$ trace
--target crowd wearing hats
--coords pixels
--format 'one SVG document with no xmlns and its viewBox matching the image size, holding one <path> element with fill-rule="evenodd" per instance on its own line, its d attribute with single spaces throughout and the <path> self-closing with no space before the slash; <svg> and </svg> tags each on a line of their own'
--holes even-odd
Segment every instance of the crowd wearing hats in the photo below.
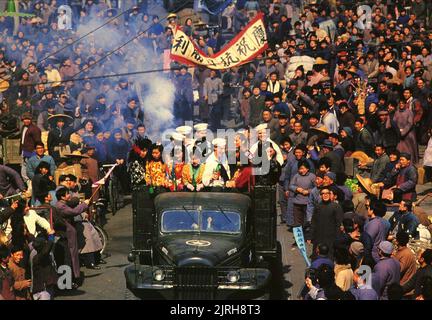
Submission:
<svg viewBox="0 0 432 320">
<path fill-rule="evenodd" d="M 424 169 L 424 182 L 432 181 L 431 94 L 432 65 L 430 24 L 431 4 L 424 0 L 396 0 L 387 5 L 381 0 L 366 1 L 372 7 L 372 20 L 369 26 L 360 20 L 356 2 L 325 0 L 300 3 L 288 0 L 236 1 L 222 13 L 224 20 L 220 32 L 209 33 L 204 22 L 187 19 L 181 27 L 176 14 L 169 14 L 164 22 L 147 11 L 142 1 L 127 14 L 125 23 L 110 23 L 107 29 L 129 35 L 144 32 L 133 44 L 137 46 L 98 61 L 108 50 L 91 37 L 78 41 L 77 27 L 90 25 L 91 20 L 103 22 L 117 13 L 108 9 L 108 1 L 67 1 L 73 12 L 71 26 L 63 14 L 57 15 L 58 1 L 25 1 L 19 11 L 34 14 L 40 19 L 21 18 L 16 33 L 11 18 L 0 18 L 0 77 L 9 84 L 0 83 L 2 133 L 18 131 L 22 159 L 21 176 L 7 166 L 0 167 L 0 192 L 2 199 L 21 191 L 27 194 L 27 202 L 2 202 L 1 223 L 6 225 L 1 235 L 0 257 L 1 299 L 52 299 L 55 294 L 56 274 L 46 255 L 53 246 L 59 246 L 63 263 L 73 268 L 74 288 L 79 286 L 81 265 L 98 270 L 105 262 L 100 255 L 100 241 L 86 222 L 89 201 L 79 202 L 79 193 L 88 200 L 96 190 L 91 186 L 101 178 L 101 164 L 117 164 L 113 174 L 119 179 L 119 206 L 124 204 L 123 197 L 136 187 L 147 186 L 150 193 L 175 192 L 231 191 L 248 192 L 255 184 L 276 186 L 282 221 L 291 232 L 294 227 L 302 227 L 306 239 L 313 247 L 313 271 L 306 279 L 305 299 L 431 299 L 432 254 L 429 248 L 415 257 L 407 246 L 411 239 L 428 240 L 417 229 L 430 227 L 414 213 L 413 202 L 417 200 L 416 186 Z M 102 79 L 137 58 L 140 46 L 150 47 L 155 67 L 163 67 L 163 53 L 170 49 L 173 30 L 179 26 L 190 36 L 202 52 L 210 55 L 218 52 L 226 41 L 226 31 L 237 35 L 258 12 L 264 12 L 269 46 L 267 51 L 248 64 L 229 70 L 215 71 L 200 67 L 192 68 L 174 63 L 166 77 L 175 87 L 173 132 L 168 143 L 161 144 L 159 137 L 148 138 L 145 128 L 153 125 L 146 111 L 159 106 L 143 105 L 131 77 Z M 209 139 L 210 133 L 222 128 L 233 116 L 232 107 L 238 105 L 234 116 L 242 121 L 233 137 Z M 390 220 L 384 219 L 387 203 L 398 208 Z M 372 281 L 366 281 L 360 267 L 366 265 L 372 268 Z M 347 173 L 346 159 L 354 162 L 354 173 Z M 31 257 L 35 262 L 32 279 L 28 278 Z M 427 146 L 422 163 L 419 154 L 419 146 Z M 41 218 L 34 208 L 41 208 L 49 214 Z M 45 60 L 66 44 L 66 49 Z M 85 81 L 72 80 L 81 72 L 79 78 L 90 78 Z M 194 125 L 182 125 L 192 119 Z"/>
</svg>

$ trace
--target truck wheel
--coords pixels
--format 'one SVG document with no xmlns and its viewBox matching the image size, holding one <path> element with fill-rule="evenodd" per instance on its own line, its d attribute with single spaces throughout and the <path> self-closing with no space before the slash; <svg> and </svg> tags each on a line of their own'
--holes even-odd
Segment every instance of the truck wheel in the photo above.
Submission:
<svg viewBox="0 0 432 320">
<path fill-rule="evenodd" d="M 276 257 L 271 261 L 270 265 L 270 269 L 272 273 L 272 278 L 270 282 L 270 289 L 271 287 L 270 296 L 270 300 L 282 300 L 284 291 L 283 282 L 284 279 L 283 274 L 282 251 L 280 242 L 277 242 L 277 248 Z"/>
<path fill-rule="evenodd" d="M 123 300 L 142 300 L 140 299 L 133 294 L 130 290 L 126 288 L 125 291 L 125 299 Z"/>
</svg>

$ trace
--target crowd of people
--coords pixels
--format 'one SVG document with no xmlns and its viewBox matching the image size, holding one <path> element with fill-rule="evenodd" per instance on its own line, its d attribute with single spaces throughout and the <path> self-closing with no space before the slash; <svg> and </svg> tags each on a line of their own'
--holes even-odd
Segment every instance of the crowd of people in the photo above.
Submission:
<svg viewBox="0 0 432 320">
<path fill-rule="evenodd" d="M 269 49 L 250 63 L 228 70 L 219 71 L 171 63 L 172 70 L 162 75 L 175 85 L 173 112 L 176 120 L 168 142 L 163 143 L 158 135 L 147 136 L 153 121 L 148 115 L 158 105 L 145 105 L 133 77 L 112 78 L 119 66 L 129 66 L 134 56 L 124 49 L 112 55 L 96 38 L 79 38 L 79 28 L 97 20 L 103 23 L 115 14 L 104 1 L 29 1 L 22 2 L 20 10 L 38 17 L 21 18 L 15 31 L 12 18 L 0 17 L 0 89 L 2 135 L 18 136 L 22 162 L 19 171 L 5 165 L 0 165 L 1 233 L 0 261 L 1 299 L 53 299 L 58 277 L 51 258 L 53 252 L 57 263 L 70 266 L 73 271 L 73 288 L 80 286 L 81 266 L 98 270 L 105 262 L 100 255 L 101 244 L 87 213 L 97 191 L 102 164 L 116 164 L 114 175 L 119 179 L 121 196 L 127 194 L 135 187 L 147 186 L 152 193 L 175 191 L 193 192 L 235 190 L 247 193 L 254 184 L 277 186 L 282 223 L 290 229 L 301 226 L 307 241 L 313 245 L 313 261 L 306 278 L 305 299 L 431 299 L 432 263 L 431 249 L 422 250 L 417 258 L 407 246 L 411 239 L 428 239 L 418 231 L 432 223 L 413 214 L 413 204 L 417 199 L 416 188 L 421 170 L 425 172 L 424 182 L 432 181 L 431 43 L 432 33 L 427 30 L 431 10 L 429 2 L 422 0 L 365 1 L 371 8 L 371 21 L 367 20 L 352 1 L 312 1 L 300 4 L 294 1 L 238 1 L 224 9 L 222 25 L 217 32 L 203 33 L 190 18 L 181 23 L 174 13 L 164 23 L 143 0 L 129 10 L 124 20 L 115 20 L 105 28 L 130 36 L 139 35 L 130 49 L 148 48 L 155 67 L 164 65 L 164 52 L 170 49 L 174 27 L 181 27 L 204 53 L 217 53 L 226 41 L 225 35 L 239 32 L 258 12 L 265 12 Z M 210 138 L 216 130 L 223 128 L 221 120 L 231 120 L 234 105 L 243 125 L 233 136 Z M 357 158 L 355 170 L 359 175 L 360 192 L 347 182 L 345 158 Z M 391 220 L 384 219 L 387 204 L 399 203 Z M 72 19 L 62 10 L 56 11 L 63 3 L 72 6 Z M 362 265 L 372 269 L 371 281 L 363 275 Z M 418 146 L 426 146 L 422 163 Z M 25 200 L 13 200 L 21 192 Z M 359 201 L 361 190 L 368 198 Z M 193 124 L 176 126 L 191 119 Z M 356 204 L 366 202 L 363 210 Z"/>
</svg>

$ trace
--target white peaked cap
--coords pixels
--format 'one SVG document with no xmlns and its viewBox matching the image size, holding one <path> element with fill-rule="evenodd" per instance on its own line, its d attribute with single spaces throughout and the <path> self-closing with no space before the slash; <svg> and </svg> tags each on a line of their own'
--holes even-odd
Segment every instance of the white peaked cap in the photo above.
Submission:
<svg viewBox="0 0 432 320">
<path fill-rule="evenodd" d="M 267 124 L 265 123 L 261 124 L 259 124 L 259 125 L 255 127 L 255 130 L 259 132 L 259 131 L 267 129 Z"/>
<path fill-rule="evenodd" d="M 197 131 L 203 131 L 207 130 L 208 126 L 208 124 L 206 123 L 200 123 L 195 125 L 194 124 L 194 129 Z"/>
<path fill-rule="evenodd" d="M 177 132 L 173 132 L 171 135 L 172 138 L 177 141 L 183 141 L 185 138 L 185 136 Z"/>
<path fill-rule="evenodd" d="M 188 126 L 180 126 L 176 128 L 176 132 L 181 134 L 185 136 L 190 134 L 192 131 L 193 130 L 192 127 Z"/>
<path fill-rule="evenodd" d="M 221 138 L 217 138 L 213 140 L 212 143 L 215 146 L 221 147 L 225 147 L 226 145 L 226 140 Z"/>
</svg>

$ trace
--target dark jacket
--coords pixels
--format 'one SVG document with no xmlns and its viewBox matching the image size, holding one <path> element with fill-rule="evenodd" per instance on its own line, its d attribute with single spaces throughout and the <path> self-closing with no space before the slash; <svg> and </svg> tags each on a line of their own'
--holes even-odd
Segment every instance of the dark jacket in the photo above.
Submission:
<svg viewBox="0 0 432 320">
<path fill-rule="evenodd" d="M 35 145 L 37 142 L 41 142 L 41 131 L 36 125 L 32 124 L 30 124 L 25 134 L 24 141 L 24 142 L 20 144 L 20 155 L 22 151 L 30 153 L 34 153 Z M 24 126 L 21 130 L 20 138 L 22 136 L 24 128 Z"/>
<path fill-rule="evenodd" d="M 312 217 L 311 226 L 311 230 L 312 240 L 315 248 L 320 244 L 327 244 L 330 249 L 330 253 L 329 256 L 332 256 L 333 248 L 333 244 L 340 233 L 340 228 L 343 218 L 343 211 L 341 207 L 338 203 L 332 202 L 320 202 L 316 207 L 314 213 Z"/>
<path fill-rule="evenodd" d="M 6 207 L 4 208 L 0 208 L 0 224 L 2 224 L 6 222 L 12 215 L 15 211 L 10 207 Z"/>
<path fill-rule="evenodd" d="M 391 225 L 391 230 L 393 230 L 397 225 L 398 229 L 398 232 L 403 231 L 407 233 L 414 238 L 417 238 L 418 234 L 417 228 L 420 223 L 419 219 L 417 217 L 414 213 L 410 212 L 406 212 L 406 213 L 398 211 L 393 214 L 393 215 L 389 220 L 389 221 Z"/>
<path fill-rule="evenodd" d="M 339 116 L 339 127 L 341 128 L 348 127 L 354 130 L 355 118 L 355 117 L 351 111 L 347 111 Z"/>
<path fill-rule="evenodd" d="M 366 153 L 369 157 L 373 157 L 374 153 L 374 141 L 372 136 L 370 132 L 365 128 L 360 132 L 356 132 L 355 139 L 356 151 L 362 151 Z"/>
<path fill-rule="evenodd" d="M 256 96 L 251 96 L 249 99 L 250 107 L 249 120 L 249 124 L 253 127 L 257 126 L 260 122 L 262 113 L 265 107 L 265 97 L 263 96 L 258 96 L 258 98 L 254 97 Z"/>
<path fill-rule="evenodd" d="M 47 241 L 43 248 L 33 257 L 32 262 L 32 269 L 33 273 L 32 280 L 32 293 L 34 294 L 45 290 L 45 288 L 51 286 L 55 286 L 57 283 L 58 276 L 52 264 L 51 258 L 49 254 L 54 243 L 53 241 Z"/>
<path fill-rule="evenodd" d="M 377 144 L 381 144 L 388 150 L 396 147 L 398 144 L 400 140 L 400 131 L 397 125 L 394 121 L 389 118 L 387 122 L 385 123 L 379 123 L 377 132 L 374 136 L 375 142 Z"/>
<path fill-rule="evenodd" d="M 331 171 L 335 173 L 345 172 L 343 171 L 345 171 L 343 158 L 340 157 L 338 153 L 337 154 L 334 150 L 327 153 L 323 156 L 323 158 L 327 158 L 330 160 L 331 164 Z"/>
<path fill-rule="evenodd" d="M 111 163 L 115 163 L 116 159 L 124 159 L 126 162 L 130 147 L 129 143 L 124 139 L 121 139 L 119 142 L 113 139 L 108 142 L 108 144 L 107 148 L 108 154 L 107 153 L 108 159 Z"/>
<path fill-rule="evenodd" d="M 2 165 L 0 165 L 0 193 L 4 196 L 9 196 L 15 194 L 17 189 L 21 190 L 22 191 L 26 189 L 21 177 L 15 170 L 9 167 Z"/>
<path fill-rule="evenodd" d="M 427 277 L 432 277 L 432 266 L 430 265 L 426 265 L 426 266 L 419 269 L 417 271 L 411 279 L 403 285 L 403 289 L 406 294 L 414 289 L 415 291 L 414 290 L 415 297 L 421 295 L 423 279 Z"/>
</svg>

